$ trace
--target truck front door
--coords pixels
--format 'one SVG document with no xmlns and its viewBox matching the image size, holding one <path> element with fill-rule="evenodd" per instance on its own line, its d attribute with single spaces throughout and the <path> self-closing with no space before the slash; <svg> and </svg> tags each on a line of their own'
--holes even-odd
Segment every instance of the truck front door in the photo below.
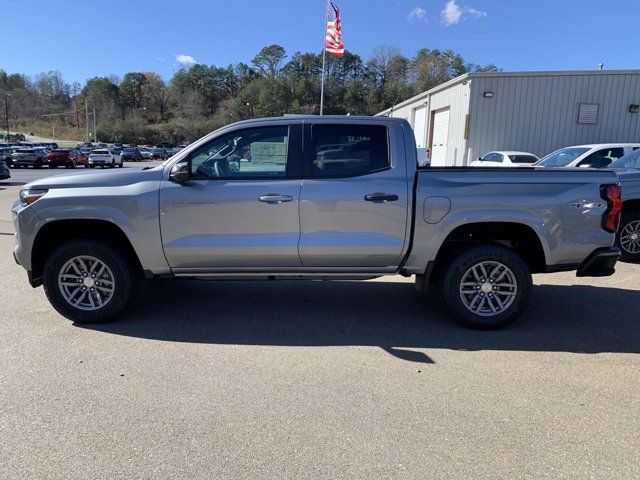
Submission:
<svg viewBox="0 0 640 480">
<path fill-rule="evenodd" d="M 294 267 L 301 266 L 297 248 L 300 234 L 298 206 L 301 181 L 301 125 L 274 125 L 238 129 L 213 139 L 189 154 L 188 159 L 191 177 L 187 182 L 181 184 L 165 180 L 160 192 L 160 218 L 162 239 L 166 258 L 175 273 L 182 273 L 226 269 Z"/>
<path fill-rule="evenodd" d="M 300 204 L 301 234 L 299 248 L 302 264 L 306 267 L 378 268 L 398 266 L 408 242 L 410 189 L 402 131 L 371 123 L 331 123 L 319 122 L 312 125 L 305 125 L 304 179 L 302 184 Z M 411 174 L 415 173 L 415 166 L 410 166 Z"/>
</svg>

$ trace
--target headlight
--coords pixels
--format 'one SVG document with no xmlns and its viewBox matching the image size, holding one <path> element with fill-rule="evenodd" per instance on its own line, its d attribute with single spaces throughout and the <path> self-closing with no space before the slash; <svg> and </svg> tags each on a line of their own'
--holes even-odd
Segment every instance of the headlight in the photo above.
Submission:
<svg viewBox="0 0 640 480">
<path fill-rule="evenodd" d="M 32 189 L 27 190 L 21 190 L 19 195 L 20 201 L 23 206 L 27 206 L 33 203 L 46 194 L 48 190 L 40 189 L 42 190 Z"/>
</svg>

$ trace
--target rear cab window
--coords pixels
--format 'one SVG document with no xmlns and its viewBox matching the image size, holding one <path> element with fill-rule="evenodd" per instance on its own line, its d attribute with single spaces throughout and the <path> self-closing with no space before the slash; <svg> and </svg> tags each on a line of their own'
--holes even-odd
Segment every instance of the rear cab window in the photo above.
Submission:
<svg viewBox="0 0 640 480">
<path fill-rule="evenodd" d="M 311 128 L 311 163 L 308 176 L 317 178 L 361 176 L 385 170 L 390 168 L 389 144 L 387 127 L 380 125 L 334 124 L 314 124 Z"/>
<path fill-rule="evenodd" d="M 535 157 L 527 155 L 510 155 L 509 157 L 512 163 L 533 163 L 537 162 L 538 159 Z"/>
<path fill-rule="evenodd" d="M 611 148 L 604 148 L 590 154 L 577 165 L 583 167 L 602 168 L 607 166 L 624 155 L 624 148 L 620 147 L 615 147 Z"/>
</svg>

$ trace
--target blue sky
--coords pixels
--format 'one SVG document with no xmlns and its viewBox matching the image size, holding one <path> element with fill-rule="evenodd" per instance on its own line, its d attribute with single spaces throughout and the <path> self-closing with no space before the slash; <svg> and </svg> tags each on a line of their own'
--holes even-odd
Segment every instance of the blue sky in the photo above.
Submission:
<svg viewBox="0 0 640 480">
<path fill-rule="evenodd" d="M 67 81 L 83 81 L 92 76 L 114 74 L 120 76 L 129 71 L 156 71 L 166 78 L 191 59 L 201 63 L 223 66 L 241 61 L 249 62 L 261 47 L 275 43 L 284 46 L 288 52 L 321 50 L 323 37 L 324 0 L 178 0 L 66 0 L 59 2 L 40 0 L 2 0 L 2 44 L 0 48 L 0 68 L 10 72 L 33 74 L 58 69 Z M 375 46 L 385 44 L 396 46 L 409 57 L 422 47 L 456 50 L 467 60 L 479 64 L 494 63 L 506 71 L 569 69 L 595 69 L 601 60 L 610 69 L 640 69 L 640 49 L 638 45 L 640 0 L 555 0 L 336 0 L 343 17 L 343 35 L 346 48 L 367 58 Z"/>
</svg>

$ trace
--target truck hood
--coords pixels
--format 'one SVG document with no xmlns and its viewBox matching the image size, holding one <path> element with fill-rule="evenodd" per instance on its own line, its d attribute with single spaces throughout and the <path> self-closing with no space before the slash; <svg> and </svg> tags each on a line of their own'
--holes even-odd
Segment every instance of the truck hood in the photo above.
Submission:
<svg viewBox="0 0 640 480">
<path fill-rule="evenodd" d="M 123 171 L 101 171 L 96 173 L 80 174 L 81 173 L 57 175 L 36 180 L 27 184 L 22 187 L 24 189 L 52 189 L 75 188 L 104 187 L 116 187 L 129 185 L 147 181 L 158 181 L 162 178 L 163 167 L 160 166 L 149 169 L 134 169 L 130 168 Z"/>
</svg>

